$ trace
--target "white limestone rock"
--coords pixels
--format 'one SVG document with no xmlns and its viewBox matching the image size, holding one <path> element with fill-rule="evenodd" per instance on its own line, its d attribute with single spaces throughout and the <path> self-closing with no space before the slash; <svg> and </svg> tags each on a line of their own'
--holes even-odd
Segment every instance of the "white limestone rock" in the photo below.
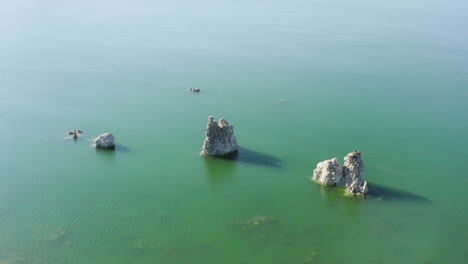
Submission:
<svg viewBox="0 0 468 264">
<path fill-rule="evenodd" d="M 207 156 L 222 156 L 237 152 L 238 148 L 237 140 L 235 136 L 233 126 L 229 125 L 229 124 L 225 119 L 221 118 L 219 122 L 215 121 L 213 116 L 209 116 L 208 120 L 209 119 L 206 130 L 206 137 L 202 149 L 201 154 Z"/>
<path fill-rule="evenodd" d="M 344 157 L 343 173 L 343 180 L 339 185 L 345 187 L 348 194 L 358 195 L 362 195 L 368 193 L 367 182 L 362 179 L 363 174 L 364 170 L 364 164 L 361 158 L 361 152 L 357 151 L 353 151 Z"/>
<path fill-rule="evenodd" d="M 318 163 L 316 169 L 314 170 L 312 180 L 313 180 L 322 184 L 329 185 L 333 185 L 333 186 L 340 182 L 343 176 L 343 170 L 342 166 L 341 166 L 338 161 L 336 157 L 332 159 L 323 161 Z"/>
<path fill-rule="evenodd" d="M 336 158 L 335 158 L 318 163 L 313 175 L 312 180 L 321 184 L 335 186 L 342 188 L 346 188 L 346 193 L 352 195 L 365 195 L 368 191 L 367 182 L 362 179 L 364 168 L 364 164 L 361 158 L 361 152 L 357 151 L 353 151 L 344 157 L 344 164 L 342 167 Z"/>
<path fill-rule="evenodd" d="M 116 147 L 115 146 L 114 140 L 115 142 L 114 136 L 110 133 L 104 133 L 96 138 L 93 142 L 96 148 L 112 149 Z"/>
</svg>

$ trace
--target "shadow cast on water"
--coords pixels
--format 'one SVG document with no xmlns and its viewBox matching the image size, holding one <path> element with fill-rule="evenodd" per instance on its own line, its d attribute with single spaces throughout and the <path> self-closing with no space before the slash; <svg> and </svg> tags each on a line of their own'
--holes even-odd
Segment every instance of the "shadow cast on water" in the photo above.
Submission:
<svg viewBox="0 0 468 264">
<path fill-rule="evenodd" d="M 108 149 L 95 147 L 96 154 L 106 156 L 114 156 L 116 151 L 116 148 L 112 148 Z"/>
<path fill-rule="evenodd" d="M 431 201 L 429 200 L 425 197 L 412 193 L 393 188 L 381 185 L 369 183 L 369 191 L 367 195 L 370 198 L 377 198 L 385 200 L 404 200 L 422 202 L 427 202 Z"/>
<path fill-rule="evenodd" d="M 115 148 L 111 149 L 95 148 L 95 152 L 97 157 L 99 157 L 100 160 L 107 162 L 114 163 L 116 160 L 116 153 Z"/>
<path fill-rule="evenodd" d="M 353 201 L 362 201 L 368 199 L 378 199 L 386 201 L 397 200 L 405 201 L 424 202 L 430 202 L 430 200 L 425 197 L 412 193 L 389 187 L 377 184 L 368 183 L 370 184 L 368 186 L 369 190 L 366 196 L 349 196 L 345 194 L 345 189 L 341 188 L 337 188 L 332 186 L 327 186 L 316 184 L 320 191 L 323 199 L 328 201 L 335 202 L 339 200 L 342 200 L 343 196 L 349 197 Z"/>
<path fill-rule="evenodd" d="M 120 152 L 126 153 L 130 152 L 130 150 L 129 148 L 125 146 L 120 144 L 116 144 L 113 148 L 108 149 L 95 147 L 97 153 L 103 153 L 107 154 L 111 153 Z"/>
<path fill-rule="evenodd" d="M 115 149 L 114 147 L 115 151 L 117 151 L 127 153 L 131 151 L 128 147 L 125 146 L 120 144 L 116 144 Z"/>
<path fill-rule="evenodd" d="M 216 157 L 214 158 L 230 161 L 236 162 L 240 162 L 257 165 L 270 167 L 277 168 L 281 168 L 280 160 L 274 156 L 267 154 L 251 150 L 243 147 L 239 147 L 238 151 L 225 156 Z"/>
</svg>

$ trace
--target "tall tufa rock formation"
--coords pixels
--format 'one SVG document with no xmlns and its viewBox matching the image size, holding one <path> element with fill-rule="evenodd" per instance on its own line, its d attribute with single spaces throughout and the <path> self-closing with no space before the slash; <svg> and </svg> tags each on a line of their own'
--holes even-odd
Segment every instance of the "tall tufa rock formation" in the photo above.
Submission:
<svg viewBox="0 0 468 264">
<path fill-rule="evenodd" d="M 355 194 L 360 195 L 368 193 L 367 182 L 362 179 L 363 174 L 364 170 L 364 164 L 361 158 L 361 152 L 357 151 L 353 151 L 344 157 L 343 174 L 342 182 L 342 186 L 346 188 L 346 192 L 349 194 Z"/>
<path fill-rule="evenodd" d="M 234 129 L 225 119 L 221 118 L 219 122 L 215 121 L 213 116 L 209 116 L 208 120 L 209 119 L 206 130 L 206 137 L 203 145 L 201 154 L 207 156 L 222 156 L 236 152 L 238 149 L 237 140 L 234 134 Z"/>
<path fill-rule="evenodd" d="M 357 151 L 353 151 L 344 157 L 344 164 L 342 167 L 336 158 L 318 163 L 316 168 L 313 173 L 312 180 L 325 185 L 336 186 L 342 188 L 346 188 L 346 193 L 352 195 L 365 195 L 368 191 L 367 182 L 362 179 L 364 168 L 364 164 L 361 158 L 361 152 Z"/>
</svg>

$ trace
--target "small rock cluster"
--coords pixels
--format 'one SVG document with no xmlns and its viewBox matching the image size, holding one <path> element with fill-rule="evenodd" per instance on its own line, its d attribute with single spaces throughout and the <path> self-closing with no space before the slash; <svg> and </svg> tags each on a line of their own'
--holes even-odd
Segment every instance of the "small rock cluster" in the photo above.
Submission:
<svg viewBox="0 0 468 264">
<path fill-rule="evenodd" d="M 365 195 L 368 191 L 367 182 L 362 179 L 364 168 L 364 164 L 361 158 L 361 152 L 357 151 L 353 151 L 344 157 L 344 164 L 342 167 L 336 158 L 335 158 L 318 163 L 316 168 L 313 173 L 312 180 L 325 185 L 336 186 L 340 188 L 346 188 L 346 193 L 352 195 Z"/>
<path fill-rule="evenodd" d="M 114 149 L 115 147 L 115 140 L 114 136 L 110 133 L 104 133 L 93 140 L 93 144 L 96 148 L 109 149 Z M 68 132 L 68 135 L 71 135 L 75 141 L 78 137 L 78 134 L 83 134 L 82 130 L 73 130 Z"/>
</svg>

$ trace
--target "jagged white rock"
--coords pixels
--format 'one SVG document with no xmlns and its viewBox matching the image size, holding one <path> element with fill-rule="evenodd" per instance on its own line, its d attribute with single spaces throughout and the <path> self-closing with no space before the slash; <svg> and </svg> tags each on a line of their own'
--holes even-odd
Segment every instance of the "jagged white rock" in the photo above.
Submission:
<svg viewBox="0 0 468 264">
<path fill-rule="evenodd" d="M 322 184 L 335 186 L 346 189 L 347 194 L 356 195 L 365 195 L 368 191 L 367 182 L 362 179 L 364 168 L 364 164 L 361 158 L 361 152 L 357 151 L 353 151 L 344 157 L 344 164 L 342 167 L 336 158 L 335 158 L 318 163 L 316 168 L 313 173 L 312 180 Z"/>
<path fill-rule="evenodd" d="M 233 127 L 223 118 L 220 119 L 219 122 L 215 121 L 213 116 L 209 116 L 206 131 L 206 137 L 202 149 L 201 154 L 207 156 L 221 156 L 233 153 L 238 150 L 238 146 L 236 136 L 235 136 Z"/>
<path fill-rule="evenodd" d="M 113 135 L 110 133 L 104 133 L 96 138 L 93 142 L 96 147 L 99 148 L 111 149 L 115 147 L 114 140 L 115 140 Z"/>
<path fill-rule="evenodd" d="M 343 176 L 343 170 L 342 166 L 341 166 L 338 161 L 336 157 L 332 159 L 323 161 L 318 163 L 313 175 L 312 179 L 317 182 L 327 185 L 335 185 L 340 182 Z"/>
<path fill-rule="evenodd" d="M 346 189 L 348 194 L 355 194 L 359 195 L 366 194 L 368 191 L 367 182 L 362 179 L 364 171 L 364 164 L 361 158 L 361 152 L 357 151 L 353 151 L 344 157 L 343 174 L 343 179 L 345 182 L 341 184 L 348 189 Z"/>
</svg>

